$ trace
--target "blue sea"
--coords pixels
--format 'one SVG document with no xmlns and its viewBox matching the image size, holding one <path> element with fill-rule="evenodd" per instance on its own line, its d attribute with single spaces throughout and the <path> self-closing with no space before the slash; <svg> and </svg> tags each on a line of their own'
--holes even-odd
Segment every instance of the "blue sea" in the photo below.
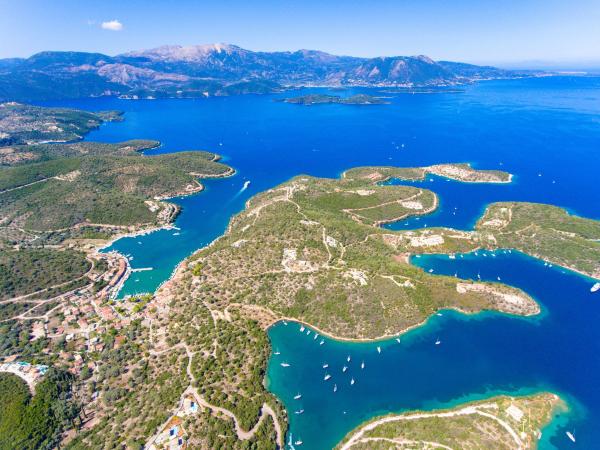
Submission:
<svg viewBox="0 0 600 450">
<path fill-rule="evenodd" d="M 418 166 L 447 162 L 468 162 L 480 169 L 503 169 L 516 175 L 511 185 L 473 185 L 432 177 L 416 183 L 440 194 L 440 209 L 431 215 L 387 225 L 394 230 L 441 225 L 470 230 L 489 202 L 506 200 L 530 201 L 557 204 L 576 214 L 600 220 L 600 191 L 597 180 L 600 169 L 600 77 L 553 77 L 545 78 L 482 82 L 464 87 L 464 92 L 387 93 L 374 89 L 332 90 L 337 95 L 360 93 L 389 96 L 390 105 L 328 105 L 306 106 L 274 102 L 278 98 L 310 92 L 330 92 L 325 89 L 301 90 L 286 94 L 234 96 L 192 100 L 177 99 L 129 101 L 110 98 L 62 102 L 58 105 L 94 110 L 117 109 L 125 111 L 125 122 L 104 124 L 85 139 L 112 142 L 136 138 L 159 139 L 163 145 L 147 155 L 194 149 L 215 151 L 238 172 L 232 178 L 203 181 L 207 189 L 201 194 L 176 200 L 183 208 L 175 224 L 180 230 L 162 230 L 147 235 L 121 239 L 106 249 L 129 255 L 132 268 L 150 267 L 154 270 L 133 273 L 121 290 L 121 296 L 156 290 L 183 258 L 222 235 L 231 217 L 242 209 L 247 198 L 301 173 L 337 178 L 344 169 L 362 165 Z M 543 306 L 543 314 L 531 320 L 487 313 L 469 317 L 447 311 L 402 338 L 381 344 L 383 352 L 378 355 L 373 344 L 349 344 L 328 340 L 322 347 L 298 332 L 298 324 L 276 325 L 269 331 L 273 346 L 290 359 L 292 366 L 284 370 L 273 355 L 267 374 L 268 387 L 288 406 L 292 434 L 308 449 L 329 449 L 362 420 L 378 414 L 415 408 L 433 408 L 503 392 L 524 393 L 547 388 L 565 396 L 572 409 L 544 433 L 542 448 L 568 448 L 564 429 L 574 431 L 578 448 L 600 449 L 600 374 L 600 328 L 597 324 L 600 313 L 600 294 L 590 295 L 591 280 L 512 252 L 494 256 L 470 255 L 452 261 L 444 256 L 421 257 L 413 262 L 436 272 L 495 280 L 497 276 L 533 295 Z M 321 359 L 326 359 L 339 378 L 338 393 L 322 381 Z M 349 353 L 353 356 L 350 374 L 357 382 L 351 387 L 340 370 Z M 301 405 L 292 397 L 301 391 Z M 294 414 L 300 405 L 304 414 Z M 438 336 L 443 344 L 433 345 Z M 357 366 L 364 359 L 365 370 Z"/>
</svg>

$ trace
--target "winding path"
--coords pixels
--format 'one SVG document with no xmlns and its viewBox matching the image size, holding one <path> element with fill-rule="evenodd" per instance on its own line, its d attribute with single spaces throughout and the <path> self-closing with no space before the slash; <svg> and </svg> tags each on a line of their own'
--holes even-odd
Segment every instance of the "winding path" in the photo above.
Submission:
<svg viewBox="0 0 600 450">
<path fill-rule="evenodd" d="M 234 413 L 224 408 L 210 404 L 201 396 L 193 385 L 196 381 L 191 369 L 192 359 L 194 354 L 185 343 L 179 343 L 169 348 L 162 351 L 150 350 L 150 354 L 155 355 L 160 355 L 171 351 L 177 348 L 184 348 L 187 354 L 188 362 L 186 370 L 190 383 L 181 395 L 178 404 L 174 413 L 165 423 L 169 422 L 173 416 L 177 416 L 183 408 L 185 398 L 191 395 L 201 407 L 208 409 L 226 416 L 233 421 L 236 434 L 239 440 L 249 440 L 253 437 L 265 419 L 266 415 L 270 415 L 273 421 L 276 432 L 278 448 L 284 448 L 284 437 L 276 414 L 272 408 L 266 402 L 262 405 L 259 417 L 256 423 L 251 429 L 246 431 L 241 427 L 237 418 Z M 163 423 L 154 435 L 149 438 L 143 448 L 151 448 L 165 427 Z"/>
<path fill-rule="evenodd" d="M 516 432 L 507 422 L 492 414 L 480 410 L 481 408 L 492 409 L 497 409 L 497 405 L 491 403 L 474 406 L 469 406 L 453 411 L 434 413 L 419 413 L 384 417 L 374 421 L 362 427 L 355 433 L 351 437 L 341 448 L 341 450 L 348 450 L 355 445 L 361 442 L 364 442 L 370 438 L 363 437 L 366 433 L 375 429 L 380 425 L 392 422 L 416 420 L 434 417 L 443 418 L 478 414 L 496 421 L 500 425 L 511 435 L 516 445 L 515 450 L 521 450 L 525 449 L 523 443 Z"/>
</svg>

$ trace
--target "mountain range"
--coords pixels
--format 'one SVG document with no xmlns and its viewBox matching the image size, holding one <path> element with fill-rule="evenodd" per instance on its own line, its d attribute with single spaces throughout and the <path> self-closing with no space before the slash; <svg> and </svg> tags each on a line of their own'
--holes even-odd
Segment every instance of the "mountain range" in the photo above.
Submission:
<svg viewBox="0 0 600 450">
<path fill-rule="evenodd" d="M 515 71 L 448 61 L 435 61 L 425 56 L 402 56 L 367 58 L 334 55 L 314 50 L 301 50 L 293 52 L 255 52 L 228 43 L 190 46 L 167 46 L 110 56 L 98 53 L 45 51 L 26 58 L 0 59 L 0 100 L 32 101 L 112 95 L 130 98 L 155 97 L 198 97 L 202 96 L 273 92 L 292 86 L 378 86 L 397 87 L 452 86 L 484 79 L 509 78 L 541 75 L 535 71 Z"/>
</svg>

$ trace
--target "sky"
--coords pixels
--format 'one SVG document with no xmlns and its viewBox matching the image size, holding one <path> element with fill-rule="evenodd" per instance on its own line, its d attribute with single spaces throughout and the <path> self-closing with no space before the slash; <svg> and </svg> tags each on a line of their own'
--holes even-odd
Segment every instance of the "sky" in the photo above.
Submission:
<svg viewBox="0 0 600 450">
<path fill-rule="evenodd" d="M 222 42 L 235 44 L 248 49 L 266 51 L 312 49 L 353 56 L 427 55 L 433 58 L 478 63 L 490 63 L 507 66 L 555 64 L 580 65 L 600 63 L 600 0 L 283 0 L 0 0 L 0 57 L 26 57 L 43 50 L 68 50 L 106 53 L 110 55 L 168 44 L 190 45 Z"/>
</svg>

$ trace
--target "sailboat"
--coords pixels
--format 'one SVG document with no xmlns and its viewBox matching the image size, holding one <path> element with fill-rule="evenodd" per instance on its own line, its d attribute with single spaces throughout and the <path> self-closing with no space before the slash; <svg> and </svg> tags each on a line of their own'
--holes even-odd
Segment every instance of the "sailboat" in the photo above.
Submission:
<svg viewBox="0 0 600 450">
<path fill-rule="evenodd" d="M 576 442 L 576 440 L 574 436 L 571 432 L 567 431 L 566 434 L 569 439 L 573 442 Z"/>
<path fill-rule="evenodd" d="M 298 393 L 295 397 L 294 395 L 294 399 L 297 400 L 301 398 L 302 397 L 300 393 Z"/>
<path fill-rule="evenodd" d="M 347 368 L 347 366 L 344 366 L 342 370 L 342 372 L 346 372 Z"/>
<path fill-rule="evenodd" d="M 441 340 L 438 338 L 435 343 L 435 345 L 440 345 L 441 344 Z"/>
<path fill-rule="evenodd" d="M 324 381 L 326 381 L 331 378 L 331 375 L 327 374 L 324 376 Z"/>
</svg>

